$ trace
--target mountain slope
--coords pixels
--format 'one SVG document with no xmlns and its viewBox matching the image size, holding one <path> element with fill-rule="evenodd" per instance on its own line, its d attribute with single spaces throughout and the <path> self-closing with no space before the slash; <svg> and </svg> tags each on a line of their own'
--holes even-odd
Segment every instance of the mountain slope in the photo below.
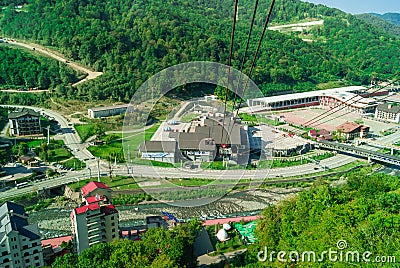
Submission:
<svg viewBox="0 0 400 268">
<path fill-rule="evenodd" d="M 389 35 L 400 36 L 400 24 L 397 25 L 383 18 L 382 15 L 376 14 L 358 14 L 360 15 L 356 15 L 359 19 L 363 20 L 377 28 L 379 28 L 386 32 Z"/>
<path fill-rule="evenodd" d="M 57 48 L 68 57 L 105 73 L 100 78 L 79 86 L 75 92 L 57 91 L 58 97 L 92 100 L 109 98 L 121 101 L 128 101 L 138 87 L 153 74 L 174 64 L 197 60 L 203 60 L 227 63 L 233 6 L 233 2 L 226 0 L 167 0 L 105 1 L 84 0 L 39 1 L 29 0 L 24 8 L 28 12 L 17 12 L 11 8 L 3 9 L 0 14 L 0 28 L 5 35 L 32 40 Z M 253 77 L 264 93 L 269 94 L 273 91 L 290 90 L 299 91 L 312 90 L 327 82 L 340 80 L 345 82 L 339 85 L 368 83 L 371 76 L 386 77 L 400 69 L 400 60 L 397 51 L 400 43 L 382 30 L 339 10 L 294 0 L 289 1 L 277 0 L 270 25 L 324 19 L 324 26 L 310 29 L 308 34 L 321 41 L 309 43 L 304 42 L 294 34 L 284 34 L 268 31 L 265 38 Z M 235 39 L 233 65 L 238 68 L 243 54 L 254 2 L 250 0 L 242 0 L 239 7 L 237 31 Z M 248 62 L 255 49 L 270 3 L 261 0 L 250 49 Z M 248 74 L 249 62 L 243 71 Z"/>
<path fill-rule="evenodd" d="M 377 16 L 393 24 L 400 25 L 400 13 L 390 13 L 380 14 L 372 13 L 372 15 Z"/>
</svg>

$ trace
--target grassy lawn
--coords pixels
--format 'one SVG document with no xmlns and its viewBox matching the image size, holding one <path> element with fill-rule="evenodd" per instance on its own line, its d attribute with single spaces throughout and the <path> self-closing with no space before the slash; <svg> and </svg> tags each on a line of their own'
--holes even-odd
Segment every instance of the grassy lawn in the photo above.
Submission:
<svg viewBox="0 0 400 268">
<path fill-rule="evenodd" d="M 181 119 L 181 122 L 190 123 L 188 122 L 194 121 L 192 120 L 199 116 L 198 114 L 190 113 L 183 115 Z"/>
<path fill-rule="evenodd" d="M 168 181 L 178 186 L 200 186 L 207 185 L 213 182 L 215 180 L 211 179 L 194 179 L 184 178 L 182 179 L 175 178 L 171 179 L 168 179 Z"/>
<path fill-rule="evenodd" d="M 90 137 L 94 135 L 93 132 L 95 124 L 90 123 L 88 124 L 84 124 L 78 125 L 80 124 L 74 125 L 74 127 L 82 141 L 85 141 Z"/>
<path fill-rule="evenodd" d="M 169 163 L 156 161 L 144 159 L 139 158 L 136 158 L 132 159 L 132 161 L 133 164 L 144 165 L 148 165 L 162 167 L 176 167 L 173 164 Z"/>
<path fill-rule="evenodd" d="M 62 163 L 63 166 L 69 168 L 74 168 L 76 170 L 80 170 L 85 168 L 86 166 L 86 164 L 78 159 L 76 158 L 72 158 Z"/>
<path fill-rule="evenodd" d="M 95 146 L 91 146 L 87 149 L 95 156 L 104 159 L 109 160 L 111 156 L 111 161 L 115 161 L 114 160 L 116 156 L 118 162 L 121 163 L 125 162 L 123 153 L 122 140 L 122 134 L 109 134 L 101 139 L 108 142 L 103 145 Z M 145 133 L 141 132 L 129 134 L 126 134 L 124 138 L 124 142 L 129 145 L 132 163 L 147 165 L 151 164 L 156 166 L 173 167 L 172 164 L 160 162 L 141 159 L 137 157 L 138 153 L 138 148 L 141 143 L 145 140 L 150 140 L 153 135 L 156 131 L 160 125 L 160 123 L 157 123 L 145 131 Z"/>
<path fill-rule="evenodd" d="M 112 178 L 108 177 L 101 177 L 100 180 L 109 187 L 115 190 L 117 189 L 121 190 L 132 189 L 136 189 L 140 188 L 137 184 L 135 180 L 135 178 L 126 176 L 117 176 Z M 96 180 L 93 178 L 90 179 L 82 180 L 81 181 L 72 183 L 68 185 L 72 190 L 77 191 L 82 187 L 91 181 L 92 181 Z M 96 175 L 94 171 L 92 171 L 92 177 L 95 177 Z"/>
</svg>

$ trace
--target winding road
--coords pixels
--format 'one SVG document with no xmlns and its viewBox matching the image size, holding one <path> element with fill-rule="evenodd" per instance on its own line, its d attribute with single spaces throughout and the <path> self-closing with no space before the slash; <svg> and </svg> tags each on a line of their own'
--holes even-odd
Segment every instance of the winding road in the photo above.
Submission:
<svg viewBox="0 0 400 268">
<path fill-rule="evenodd" d="M 72 85 L 75 86 L 82 83 L 96 78 L 103 74 L 102 72 L 96 72 L 82 66 L 75 62 L 71 62 L 59 53 L 37 44 L 31 43 L 26 43 L 12 39 L 13 41 L 8 41 L 9 44 L 29 49 L 39 53 L 57 60 L 58 61 L 65 63 L 74 69 L 83 72 L 88 76 Z M 26 91 L 10 90 L 3 90 L 1 91 L 14 92 L 28 92 L 33 93 L 38 92 L 42 92 L 43 90 Z M 8 40 L 11 40 L 9 37 Z"/>
</svg>

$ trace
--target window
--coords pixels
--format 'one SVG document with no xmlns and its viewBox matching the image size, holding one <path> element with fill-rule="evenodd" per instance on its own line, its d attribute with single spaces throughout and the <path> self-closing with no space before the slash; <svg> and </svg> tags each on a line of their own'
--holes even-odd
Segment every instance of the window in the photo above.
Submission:
<svg viewBox="0 0 400 268">
<path fill-rule="evenodd" d="M 115 232 L 115 228 L 114 229 L 113 227 L 112 232 Z"/>
<path fill-rule="evenodd" d="M 30 259 L 25 259 L 25 263 L 29 263 L 30 261 Z"/>
<path fill-rule="evenodd" d="M 39 256 L 35 256 L 34 259 L 35 260 L 39 260 Z"/>
<path fill-rule="evenodd" d="M 113 222 L 112 221 L 111 226 L 115 226 L 115 222 Z"/>
<path fill-rule="evenodd" d="M 114 216 L 111 216 L 111 220 L 114 220 L 115 219 Z"/>
</svg>

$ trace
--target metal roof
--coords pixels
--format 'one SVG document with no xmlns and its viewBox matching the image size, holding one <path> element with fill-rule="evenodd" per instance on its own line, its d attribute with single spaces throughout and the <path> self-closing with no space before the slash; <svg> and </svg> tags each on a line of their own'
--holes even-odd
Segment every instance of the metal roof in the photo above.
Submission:
<svg viewBox="0 0 400 268">
<path fill-rule="evenodd" d="M 10 112 L 8 115 L 8 118 L 11 119 L 15 119 L 19 118 L 23 116 L 27 116 L 27 115 L 39 117 L 40 115 L 39 113 L 34 111 L 34 110 L 26 108 L 22 108 L 21 110 L 18 110 L 14 112 Z"/>
<path fill-rule="evenodd" d="M 324 90 L 320 90 L 298 93 L 290 94 L 267 97 L 252 99 L 254 101 L 261 101 L 265 103 L 272 103 L 290 100 L 294 100 L 319 96 L 323 96 L 338 93 L 348 92 L 352 92 L 365 91 L 366 89 L 365 87 L 361 86 L 350 86 L 348 87 L 344 87 Z"/>
</svg>

